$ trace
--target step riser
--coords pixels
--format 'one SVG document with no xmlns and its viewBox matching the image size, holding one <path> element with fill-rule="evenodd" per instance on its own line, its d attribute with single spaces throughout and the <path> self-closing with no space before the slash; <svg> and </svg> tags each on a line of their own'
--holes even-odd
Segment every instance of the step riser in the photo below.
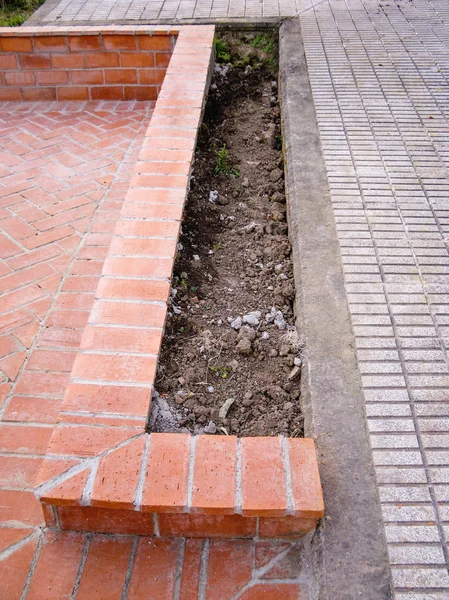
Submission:
<svg viewBox="0 0 449 600">
<path fill-rule="evenodd" d="M 300 538 L 317 527 L 317 519 L 307 519 L 296 517 L 273 518 L 267 517 L 243 517 L 239 515 L 209 515 L 193 514 L 147 513 L 125 510 L 111 510 L 106 508 L 43 505 L 44 514 L 47 526 L 56 529 L 101 533 L 139 535 L 162 537 L 233 538 Z"/>
</svg>

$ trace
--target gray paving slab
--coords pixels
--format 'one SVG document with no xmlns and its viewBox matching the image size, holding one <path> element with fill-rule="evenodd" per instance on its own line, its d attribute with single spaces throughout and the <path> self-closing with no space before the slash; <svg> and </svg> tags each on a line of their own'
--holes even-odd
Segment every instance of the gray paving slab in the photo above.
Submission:
<svg viewBox="0 0 449 600">
<path fill-rule="evenodd" d="M 385 536 L 395 600 L 449 600 L 449 169 L 449 2 L 445 0 L 200 0 L 48 0 L 30 22 L 44 24 L 171 22 L 264 22 L 299 15 L 310 84 L 344 278 L 345 296 L 351 320 L 351 331 L 363 395 L 364 411 L 381 510 Z"/>
<path fill-rule="evenodd" d="M 302 35 L 343 266 L 344 278 L 365 403 L 365 409 L 387 543 L 394 595 L 397 600 L 449 598 L 448 550 L 449 518 L 448 490 L 449 472 L 449 378 L 448 365 L 449 315 L 448 228 L 449 192 L 448 188 L 449 130 L 449 3 L 441 0 L 386 1 L 352 0 L 332 0 L 300 15 Z"/>
</svg>

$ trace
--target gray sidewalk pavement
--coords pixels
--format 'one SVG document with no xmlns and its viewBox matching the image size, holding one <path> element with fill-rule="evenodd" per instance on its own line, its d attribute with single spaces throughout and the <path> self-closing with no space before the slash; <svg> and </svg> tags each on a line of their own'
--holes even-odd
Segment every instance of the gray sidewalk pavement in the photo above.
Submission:
<svg viewBox="0 0 449 600">
<path fill-rule="evenodd" d="M 386 539 L 396 600 L 449 600 L 449 171 L 449 2 L 445 0 L 246 0 L 60 0 L 51 0 L 37 15 L 41 24 L 184 20 L 260 19 L 300 14 L 303 41 L 343 263 L 345 283 L 365 401 L 367 421 L 382 510 Z"/>
</svg>

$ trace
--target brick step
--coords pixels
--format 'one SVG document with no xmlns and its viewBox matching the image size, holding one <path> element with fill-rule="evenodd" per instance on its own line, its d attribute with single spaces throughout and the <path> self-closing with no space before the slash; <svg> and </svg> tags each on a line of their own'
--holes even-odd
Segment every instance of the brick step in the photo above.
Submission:
<svg viewBox="0 0 449 600">
<path fill-rule="evenodd" d="M 48 475 L 54 461 L 48 453 L 41 472 L 36 491 L 43 505 L 47 526 L 55 528 L 97 532 L 164 536 L 223 537 L 300 537 L 315 528 L 324 511 L 314 440 L 276 437 L 237 438 L 233 436 L 192 436 L 188 434 L 154 433 L 135 436 L 95 457 L 86 459 L 50 479 Z"/>
</svg>

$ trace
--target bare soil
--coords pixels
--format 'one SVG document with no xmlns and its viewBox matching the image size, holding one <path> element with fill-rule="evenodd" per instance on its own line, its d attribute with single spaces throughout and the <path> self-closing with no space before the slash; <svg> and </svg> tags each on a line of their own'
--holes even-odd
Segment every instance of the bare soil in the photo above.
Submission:
<svg viewBox="0 0 449 600">
<path fill-rule="evenodd" d="M 232 65 L 217 64 L 199 137 L 192 180 L 184 217 L 172 284 L 172 295 L 157 375 L 155 409 L 150 418 L 151 430 L 185 430 L 195 433 L 234 434 L 240 436 L 303 435 L 303 420 L 300 407 L 300 351 L 293 310 L 295 293 L 290 245 L 288 237 L 280 129 L 280 112 L 277 95 L 277 68 L 273 63 L 273 39 L 268 45 L 268 51 L 253 46 L 260 39 L 254 34 L 226 35 L 225 40 L 230 49 Z"/>
</svg>

